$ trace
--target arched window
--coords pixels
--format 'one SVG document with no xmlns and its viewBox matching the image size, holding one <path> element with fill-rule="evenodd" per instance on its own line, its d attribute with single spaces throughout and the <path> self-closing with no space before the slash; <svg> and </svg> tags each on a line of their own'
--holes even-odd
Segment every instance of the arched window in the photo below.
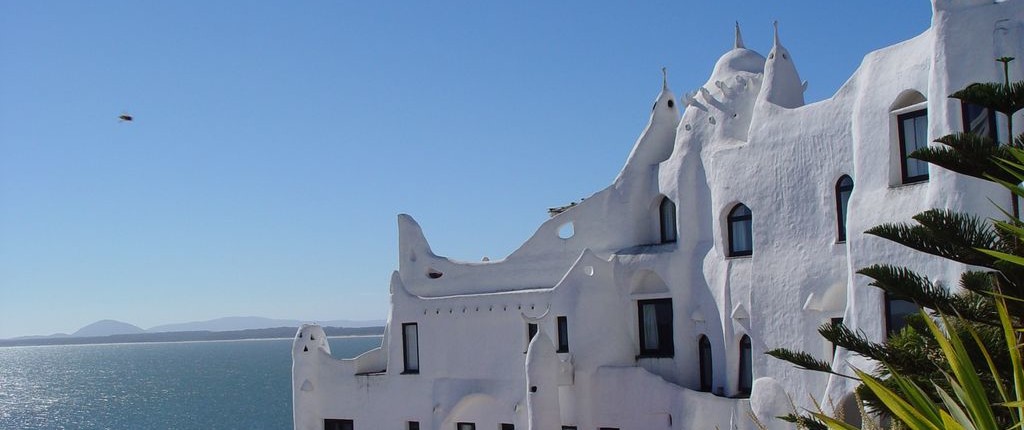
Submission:
<svg viewBox="0 0 1024 430">
<path fill-rule="evenodd" d="M 676 206 L 668 197 L 664 197 L 661 201 L 659 210 L 660 218 L 660 232 L 661 243 L 669 243 L 676 242 L 677 238 L 676 219 Z"/>
<path fill-rule="evenodd" d="M 746 335 L 741 338 L 740 345 L 739 377 L 738 388 L 739 393 L 745 395 L 750 395 L 752 384 L 752 355 L 750 338 Z"/>
<path fill-rule="evenodd" d="M 728 216 L 729 256 L 746 256 L 752 254 L 752 213 L 744 204 L 737 204 L 731 211 Z"/>
<path fill-rule="evenodd" d="M 853 180 L 848 175 L 843 175 L 836 184 L 837 218 L 837 242 L 845 242 L 847 237 L 846 228 L 846 222 L 848 211 L 848 202 L 854 186 Z"/>
<path fill-rule="evenodd" d="M 701 335 L 699 339 L 699 358 L 700 380 L 700 391 L 709 392 L 712 390 L 712 355 L 710 342 L 706 336 Z"/>
</svg>

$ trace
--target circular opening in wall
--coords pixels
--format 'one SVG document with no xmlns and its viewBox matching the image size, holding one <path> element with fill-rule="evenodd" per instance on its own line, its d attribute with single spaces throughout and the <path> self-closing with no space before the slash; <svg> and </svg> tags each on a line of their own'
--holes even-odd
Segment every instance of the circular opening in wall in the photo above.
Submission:
<svg viewBox="0 0 1024 430">
<path fill-rule="evenodd" d="M 687 124 L 684 126 L 685 130 L 690 131 L 691 129 L 691 125 Z"/>
<path fill-rule="evenodd" d="M 667 105 L 669 108 L 673 108 L 675 104 L 673 100 L 672 101 L 671 99 L 667 101 Z"/>
<path fill-rule="evenodd" d="M 716 124 L 716 121 L 714 117 L 709 117 L 708 122 L 713 125 Z"/>
<path fill-rule="evenodd" d="M 431 268 L 427 268 L 427 277 L 431 279 L 437 279 L 442 277 L 443 273 Z"/>
<path fill-rule="evenodd" d="M 588 276 L 593 276 L 594 274 L 594 267 L 592 266 L 585 266 L 583 269 L 584 274 L 585 274 Z"/>
<path fill-rule="evenodd" d="M 562 239 L 568 239 L 574 236 L 574 222 L 569 222 L 559 227 L 558 232 L 558 236 Z"/>
</svg>

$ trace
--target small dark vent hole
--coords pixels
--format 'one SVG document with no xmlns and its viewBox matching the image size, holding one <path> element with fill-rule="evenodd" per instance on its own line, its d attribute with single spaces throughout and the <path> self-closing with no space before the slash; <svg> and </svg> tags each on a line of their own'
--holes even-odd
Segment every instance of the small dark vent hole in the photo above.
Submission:
<svg viewBox="0 0 1024 430">
<path fill-rule="evenodd" d="M 670 100 L 667 101 L 667 105 L 669 108 L 673 108 L 675 103 L 674 102 L 674 101 L 670 99 Z"/>
<path fill-rule="evenodd" d="M 303 352 L 308 352 L 308 348 L 305 346 L 304 345 Z"/>
<path fill-rule="evenodd" d="M 538 389 L 537 386 L 531 386 L 530 388 L 530 392 L 532 393 L 536 393 Z"/>
</svg>

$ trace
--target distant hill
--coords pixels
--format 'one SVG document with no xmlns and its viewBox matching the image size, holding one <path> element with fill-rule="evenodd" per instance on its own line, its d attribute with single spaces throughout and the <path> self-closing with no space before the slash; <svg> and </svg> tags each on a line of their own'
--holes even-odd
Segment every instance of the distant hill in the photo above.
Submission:
<svg viewBox="0 0 1024 430">
<path fill-rule="evenodd" d="M 197 331 L 226 331 L 283 327 L 297 327 L 306 321 L 283 319 L 276 319 L 248 316 L 227 317 L 204 321 L 200 321 L 160 325 L 152 327 L 145 331 L 153 333 L 162 332 Z M 333 320 L 320 322 L 320 326 L 343 327 L 351 327 L 349 328 L 383 326 L 385 322 L 381 320 L 367 321 Z"/>
<path fill-rule="evenodd" d="M 119 334 L 105 336 L 22 338 L 0 340 L 0 347 L 15 346 L 61 345 L 117 343 L 173 342 L 190 341 L 210 341 L 258 339 L 289 338 L 296 335 L 297 327 L 277 327 L 270 328 L 214 332 L 208 331 L 197 331 Z M 325 333 L 329 336 L 378 336 L 383 334 L 384 327 L 345 328 L 324 326 Z"/>
<path fill-rule="evenodd" d="M 129 334 L 135 334 L 145 332 L 144 329 L 128 323 L 107 319 L 109 320 L 101 320 L 83 327 L 70 335 L 72 337 L 90 337 Z"/>
</svg>

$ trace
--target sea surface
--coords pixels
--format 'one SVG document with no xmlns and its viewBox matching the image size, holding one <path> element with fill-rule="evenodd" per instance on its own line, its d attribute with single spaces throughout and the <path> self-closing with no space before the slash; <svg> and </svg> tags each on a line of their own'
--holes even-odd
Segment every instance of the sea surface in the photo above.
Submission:
<svg viewBox="0 0 1024 430">
<path fill-rule="evenodd" d="M 0 429 L 292 429 L 291 382 L 291 338 L 261 340 L 14 347 L 0 348 Z M 381 336 L 329 338 L 333 356 L 349 359 L 381 344 Z"/>
</svg>

